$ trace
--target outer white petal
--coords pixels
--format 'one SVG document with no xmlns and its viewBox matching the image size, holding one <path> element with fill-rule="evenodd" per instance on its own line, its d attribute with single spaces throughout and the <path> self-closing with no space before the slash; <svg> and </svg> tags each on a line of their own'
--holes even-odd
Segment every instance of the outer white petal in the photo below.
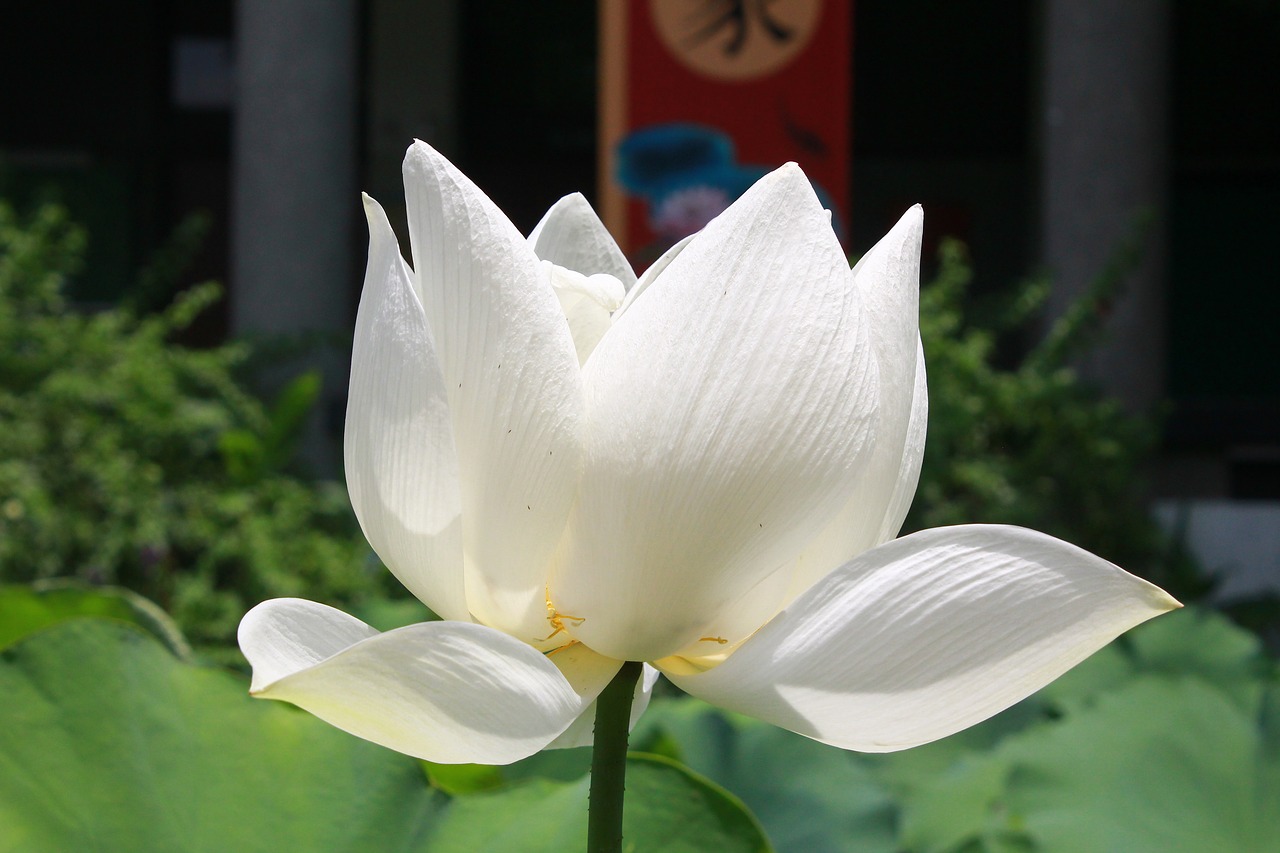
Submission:
<svg viewBox="0 0 1280 853">
<path fill-rule="evenodd" d="M 636 282 L 636 276 L 630 264 L 589 203 L 581 193 L 574 193 L 562 198 L 550 208 L 527 239 L 538 257 L 588 276 L 599 273 L 608 274 L 617 278 L 627 290 Z"/>
<path fill-rule="evenodd" d="M 571 724 L 569 728 L 546 748 L 551 749 L 574 748 L 594 745 L 594 719 L 596 711 L 595 701 Z M 636 686 L 628 728 L 632 730 L 647 708 L 652 694 L 652 689 L 661 673 L 653 667 L 645 663 L 642 675 Z"/>
<path fill-rule="evenodd" d="M 677 661 L 663 670 L 678 686 L 701 698 L 843 748 L 874 752 L 898 750 L 932 741 L 971 726 L 1031 694 L 1132 626 L 1178 606 L 1166 593 L 1092 554 L 1043 534 L 1014 527 L 976 525 L 925 530 L 867 552 L 817 583 L 717 667 L 698 674 L 680 673 Z"/>
<path fill-rule="evenodd" d="M 601 654 L 622 659 L 653 661 L 699 638 L 719 613 L 793 557 L 843 502 L 843 487 L 864 446 L 876 403 L 875 364 L 846 261 L 806 178 L 793 164 L 766 176 L 690 243 L 601 341 L 584 369 L 590 422 L 582 487 L 551 585 L 551 599 L 561 612 L 585 619 L 568 630 Z M 754 605 L 772 614 L 777 599 Z"/>
<path fill-rule="evenodd" d="M 370 232 L 370 254 L 356 323 L 344 444 L 345 466 L 349 493 L 362 529 L 381 559 L 410 591 L 445 619 L 470 620 L 464 592 L 460 493 L 457 461 L 447 395 L 430 330 L 383 208 L 366 195 L 364 201 Z"/>
<path fill-rule="evenodd" d="M 381 634 L 359 620 L 324 605 L 296 599 L 277 599 L 260 604 L 243 617 L 239 631 L 240 647 L 254 668 L 251 692 L 256 696 L 292 702 L 340 729 L 403 753 L 436 762 L 506 764 L 539 751 L 564 731 L 600 691 L 583 698 L 548 659 L 529 646 L 501 632 L 472 623 L 436 622 L 419 624 Z"/>
<path fill-rule="evenodd" d="M 700 232 L 696 232 L 683 238 L 669 248 L 652 264 L 647 268 L 636 283 L 628 291 L 626 297 L 621 305 L 614 314 L 613 318 L 615 323 L 630 306 L 657 278 Z"/>
<path fill-rule="evenodd" d="M 854 284 L 867 307 L 880 378 L 880 405 L 874 431 L 875 447 L 866 464 L 851 478 L 844 508 L 807 548 L 794 570 L 789 597 L 794 597 L 840 564 L 896 534 L 913 496 L 923 451 L 923 429 L 927 414 L 927 398 L 919 340 L 919 273 L 923 220 L 922 208 L 916 204 L 854 267 Z M 918 443 L 907 443 L 914 418 L 919 428 Z"/>
<path fill-rule="evenodd" d="M 497 207 L 446 159 L 420 141 L 410 148 L 404 162 L 406 197 L 417 282 L 448 393 L 460 473 L 468 607 L 477 620 L 528 640 L 546 634 L 545 591 L 547 562 L 557 542 L 574 495 L 581 464 L 582 395 L 580 371 L 573 343 L 555 295 L 542 279 L 532 249 Z"/>
</svg>

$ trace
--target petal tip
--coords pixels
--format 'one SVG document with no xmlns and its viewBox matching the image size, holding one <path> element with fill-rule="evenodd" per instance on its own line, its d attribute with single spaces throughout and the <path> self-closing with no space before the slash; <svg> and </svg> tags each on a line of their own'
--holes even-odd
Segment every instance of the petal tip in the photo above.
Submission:
<svg viewBox="0 0 1280 853">
<path fill-rule="evenodd" d="M 902 215 L 896 228 L 900 228 L 909 233 L 918 240 L 923 230 L 923 221 L 924 217 L 922 204 L 917 203 L 913 205 Z"/>
<path fill-rule="evenodd" d="M 448 163 L 447 158 L 436 149 L 423 140 L 415 138 L 412 144 L 407 148 L 402 167 L 402 171 L 407 174 L 412 170 L 434 170 L 440 167 L 442 163 Z"/>
<path fill-rule="evenodd" d="M 802 210 L 816 222 L 820 220 L 824 225 L 829 221 L 828 216 L 819 199 L 812 183 L 799 165 L 793 161 L 781 166 L 759 179 L 729 210 L 743 206 L 740 211 L 751 211 L 747 216 L 754 217 L 761 211 L 776 208 L 797 211 Z M 751 200 L 743 205 L 746 199 Z"/>
<path fill-rule="evenodd" d="M 1144 614 L 1135 624 L 1145 621 L 1168 612 L 1183 608 L 1183 604 L 1159 586 L 1143 578 L 1133 574 L 1114 564 L 1110 564 L 1116 571 L 1138 588 L 1130 601 L 1144 610 Z"/>
<path fill-rule="evenodd" d="M 799 164 L 794 161 L 789 161 L 776 169 L 772 174 L 779 179 L 784 179 L 790 181 L 799 181 L 811 189 L 809 179 Z"/>
<path fill-rule="evenodd" d="M 1150 600 L 1152 604 L 1160 613 L 1169 612 L 1183 608 L 1184 604 L 1179 601 L 1161 588 L 1157 586 L 1152 585 L 1152 590 L 1150 596 Z"/>
<path fill-rule="evenodd" d="M 386 216 L 385 211 L 375 199 L 367 193 L 361 192 L 362 205 L 365 213 L 366 219 L 371 228 L 375 222 L 386 221 Z"/>
</svg>

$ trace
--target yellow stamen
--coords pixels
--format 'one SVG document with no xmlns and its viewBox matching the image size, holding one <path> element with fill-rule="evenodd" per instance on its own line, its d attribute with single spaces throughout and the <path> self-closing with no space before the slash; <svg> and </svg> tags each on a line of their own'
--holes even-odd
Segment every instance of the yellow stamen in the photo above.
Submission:
<svg viewBox="0 0 1280 853">
<path fill-rule="evenodd" d="M 699 642 L 714 642 L 723 645 L 727 644 L 728 640 L 722 637 L 714 636 L 709 637 L 700 637 Z"/>
<path fill-rule="evenodd" d="M 570 640 L 570 642 L 543 653 L 545 657 L 550 657 L 573 646 L 580 644 L 580 641 L 576 640 Z"/>
<path fill-rule="evenodd" d="M 549 635 L 536 641 L 545 642 L 567 631 L 564 620 L 568 620 L 575 623 L 575 627 L 585 622 L 585 617 L 580 617 L 559 613 L 551 602 L 548 590 L 546 597 L 547 619 L 553 630 Z"/>
</svg>

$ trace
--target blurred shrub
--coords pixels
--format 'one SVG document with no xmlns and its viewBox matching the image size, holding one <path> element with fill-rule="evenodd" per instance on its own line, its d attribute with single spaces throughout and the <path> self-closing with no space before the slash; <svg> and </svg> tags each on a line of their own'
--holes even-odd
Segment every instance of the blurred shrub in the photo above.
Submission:
<svg viewBox="0 0 1280 853">
<path fill-rule="evenodd" d="M 961 523 L 1006 523 L 1035 528 L 1063 538 L 1165 586 L 1176 595 L 1194 598 L 1205 591 L 1194 566 L 1156 524 L 1147 510 L 1143 476 L 1158 439 L 1155 422 L 1127 413 L 1120 404 L 1079 380 L 1069 362 L 1098 335 L 1130 260 L 1124 251 L 1083 297 L 1026 354 L 1012 364 L 1002 364 L 1001 340 L 1027 336 L 1048 296 L 1049 282 L 1035 279 L 1017 286 L 1004 306 L 983 322 L 973 318 L 965 296 L 972 274 L 964 245 L 954 240 L 942 244 L 938 274 L 921 292 L 921 331 L 928 369 L 929 416 L 926 448 L 919 489 L 904 531 Z"/>
<path fill-rule="evenodd" d="M 73 310 L 63 296 L 66 281 L 79 267 L 85 237 L 57 207 L 44 207 L 25 220 L 0 201 L 0 424 L 0 581 L 26 581 L 66 576 L 132 588 L 165 606 L 197 646 L 231 641 L 240 616 L 255 602 L 271 596 L 298 595 L 341 602 L 366 594 L 383 573 L 369 571 L 367 551 L 340 483 L 309 483 L 284 472 L 298 431 L 319 390 L 317 376 L 302 376 L 286 389 L 274 409 L 265 406 L 238 386 L 233 373 L 248 355 L 240 344 L 195 351 L 175 344 L 171 338 L 220 295 L 211 283 L 188 290 L 163 311 L 143 316 L 126 306 L 88 314 Z"/>
</svg>

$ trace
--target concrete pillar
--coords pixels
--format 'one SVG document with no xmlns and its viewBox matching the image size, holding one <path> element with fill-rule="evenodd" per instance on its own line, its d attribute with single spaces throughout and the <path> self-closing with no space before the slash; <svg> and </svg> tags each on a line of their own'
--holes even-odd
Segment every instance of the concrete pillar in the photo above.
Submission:
<svg viewBox="0 0 1280 853">
<path fill-rule="evenodd" d="M 1135 410 L 1145 410 L 1162 397 L 1164 378 L 1164 280 L 1168 145 L 1167 132 L 1167 76 L 1170 33 L 1168 0 L 1045 0 L 1043 39 L 1044 60 L 1041 142 L 1041 254 L 1055 284 L 1049 307 L 1056 317 L 1084 291 L 1144 214 L 1156 216 L 1143 244 L 1140 267 L 1129 279 L 1106 324 L 1104 341 L 1078 364 L 1084 376 L 1102 385 Z"/>
<path fill-rule="evenodd" d="M 231 329 L 237 334 L 349 333 L 354 323 L 353 296 L 360 267 L 355 258 L 356 221 L 360 208 L 356 178 L 356 58 L 357 0 L 237 0 L 235 36 L 236 92 L 234 113 L 231 296 Z M 308 367 L 320 367 L 325 377 L 320 419 L 330 434 L 346 391 L 346 355 L 336 351 L 313 363 L 281 366 L 273 385 Z M 316 462 L 328 455 L 311 436 L 306 453 Z"/>
<path fill-rule="evenodd" d="M 365 133 L 365 190 L 380 201 L 403 238 L 405 234 L 401 164 L 405 151 L 414 138 L 422 139 L 450 156 L 458 156 L 458 55 L 460 10 L 456 0 L 367 0 L 369 53 L 366 68 L 367 107 Z"/>
</svg>

